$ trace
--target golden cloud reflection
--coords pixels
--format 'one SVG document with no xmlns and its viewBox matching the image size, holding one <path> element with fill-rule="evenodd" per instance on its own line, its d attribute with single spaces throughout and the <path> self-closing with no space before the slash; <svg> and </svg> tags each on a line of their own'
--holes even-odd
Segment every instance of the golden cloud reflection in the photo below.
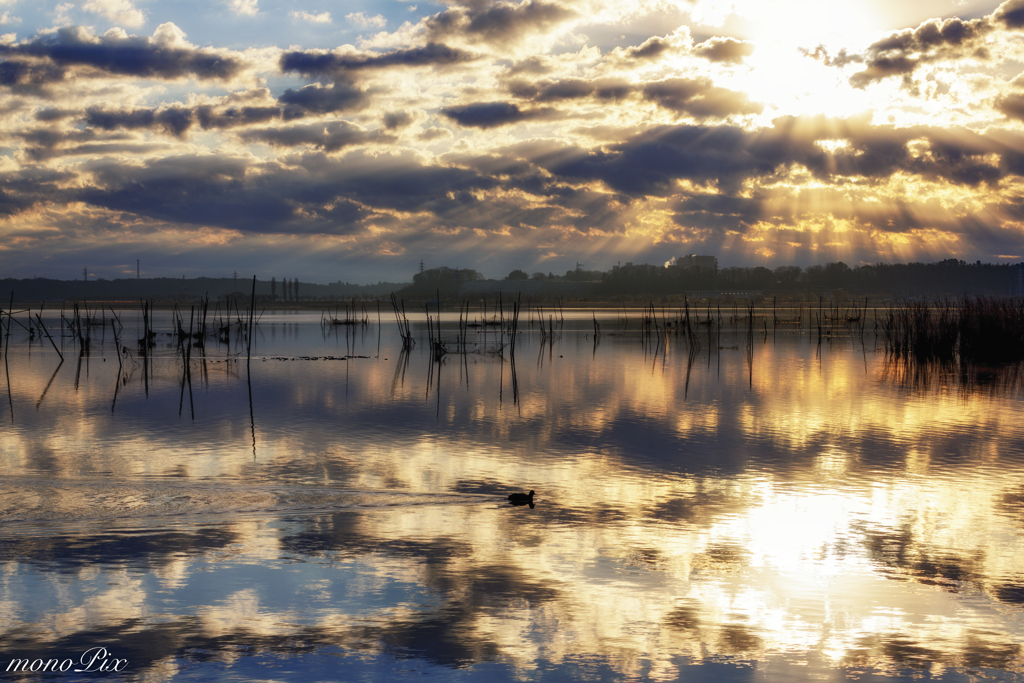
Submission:
<svg viewBox="0 0 1024 683">
<path fill-rule="evenodd" d="M 18 619 L 0 631 L 4 648 L 28 624 L 41 647 L 59 637 L 132 622 L 145 631 L 170 620 L 179 630 L 156 660 L 168 667 L 199 643 L 221 643 L 224 665 L 238 665 L 238 642 L 263 652 L 334 646 L 376 657 L 409 657 L 447 668 L 497 661 L 519 679 L 551 666 L 585 676 L 589 664 L 645 680 L 676 680 L 685 665 L 721 663 L 874 671 L 903 678 L 908 670 L 993 669 L 996 676 L 1024 673 L 1020 643 L 1024 634 L 1024 505 L 1019 398 L 1013 387 L 951 390 L 956 377 L 917 387 L 894 382 L 892 365 L 858 338 L 839 338 L 820 346 L 805 334 L 759 335 L 748 357 L 741 334 L 726 333 L 690 364 L 686 347 L 674 338 L 654 349 L 626 330 L 611 332 L 598 344 L 566 328 L 551 345 L 527 331 L 517 350 L 518 404 L 511 397 L 508 361 L 485 354 L 432 368 L 426 352 L 402 359 L 394 350 L 347 366 L 260 359 L 254 382 L 258 445 L 254 462 L 247 427 L 232 427 L 231 393 L 246 381 L 225 371 L 205 386 L 225 412 L 196 422 L 197 448 L 178 444 L 177 401 L 158 403 L 162 390 L 181 391 L 175 375 L 151 378 L 150 395 L 174 420 L 130 411 L 134 424 L 94 420 L 89 404 L 112 389 L 107 370 L 98 370 L 74 392 L 70 376 L 56 381 L 38 412 L 31 410 L 49 379 L 46 372 L 12 371 L 15 426 L 4 439 L 3 457 L 23 494 L 1 510 L 5 518 L 29 507 L 60 512 L 100 504 L 134 520 L 156 538 L 136 539 L 112 555 L 105 525 L 45 541 L 10 533 L 1 540 L 0 602 Z M 156 490 L 133 477 L 182 477 L 200 523 L 181 528 L 161 509 L 150 515 Z M 74 590 L 58 604 L 32 610 L 24 599 L 27 575 L 72 566 Z M 101 497 L 75 479 L 90 471 L 114 472 L 120 480 Z M 536 489 L 537 508 L 512 508 L 502 501 L 509 490 Z M 44 426 L 55 412 L 78 418 L 69 438 Z M 208 517 L 244 504 L 248 518 Z M 46 465 L 61 485 L 32 483 Z M 141 581 L 124 572 L 141 569 L 157 581 Z M 279 331 L 274 344 L 299 343 Z"/>
</svg>

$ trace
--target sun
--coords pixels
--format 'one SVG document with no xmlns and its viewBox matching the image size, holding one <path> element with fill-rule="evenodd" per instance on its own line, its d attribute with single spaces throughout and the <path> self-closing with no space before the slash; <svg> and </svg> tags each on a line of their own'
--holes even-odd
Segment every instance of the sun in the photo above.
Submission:
<svg viewBox="0 0 1024 683">
<path fill-rule="evenodd" d="M 819 46 L 828 54 L 834 56 L 844 49 L 851 53 L 861 51 L 885 31 L 884 19 L 871 5 L 823 0 L 735 0 L 728 3 L 703 2 L 694 7 L 695 17 L 716 18 L 735 35 L 754 43 L 754 52 L 746 61 L 746 69 L 737 69 L 725 76 L 723 85 L 743 91 L 752 99 L 766 105 L 765 116 L 822 114 L 830 116 L 842 116 L 872 107 L 871 95 L 848 85 L 849 71 L 856 68 L 856 63 L 845 69 L 826 65 L 822 59 L 810 56 Z M 721 19 L 722 7 L 728 7 L 732 13 L 729 18 Z"/>
</svg>

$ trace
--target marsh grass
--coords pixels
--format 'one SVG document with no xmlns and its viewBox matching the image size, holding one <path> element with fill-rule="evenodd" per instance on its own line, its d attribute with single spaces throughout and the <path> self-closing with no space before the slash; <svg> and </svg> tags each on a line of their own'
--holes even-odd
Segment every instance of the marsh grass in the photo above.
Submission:
<svg viewBox="0 0 1024 683">
<path fill-rule="evenodd" d="M 946 363 L 1006 363 L 1024 359 L 1024 300 L 964 297 L 956 300 L 945 300 L 937 303 L 909 302 L 893 305 L 880 317 L 879 328 L 886 351 L 899 358 Z"/>
</svg>

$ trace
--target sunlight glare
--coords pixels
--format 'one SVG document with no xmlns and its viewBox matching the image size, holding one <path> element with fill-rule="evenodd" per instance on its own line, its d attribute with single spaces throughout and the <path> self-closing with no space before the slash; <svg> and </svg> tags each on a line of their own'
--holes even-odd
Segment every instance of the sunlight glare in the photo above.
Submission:
<svg viewBox="0 0 1024 683">
<path fill-rule="evenodd" d="M 749 69 L 745 75 L 736 74 L 743 81 L 735 83 L 753 99 L 768 105 L 765 116 L 812 114 L 839 115 L 865 109 L 869 104 L 867 93 L 848 87 L 849 70 L 858 67 L 855 63 L 846 69 L 829 66 L 807 55 L 821 45 L 832 57 L 844 48 L 853 54 L 875 40 L 881 27 L 881 18 L 868 6 L 830 1 L 798 0 L 794 2 L 739 0 L 731 4 L 732 10 L 742 21 L 744 37 L 755 44 L 755 51 L 749 59 Z"/>
</svg>

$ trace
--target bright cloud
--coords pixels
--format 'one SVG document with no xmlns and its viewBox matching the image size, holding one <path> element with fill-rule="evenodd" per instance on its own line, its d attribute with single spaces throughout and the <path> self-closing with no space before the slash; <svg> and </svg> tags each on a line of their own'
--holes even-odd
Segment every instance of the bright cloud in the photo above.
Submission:
<svg viewBox="0 0 1024 683">
<path fill-rule="evenodd" d="M 384 28 L 387 23 L 386 18 L 380 14 L 370 17 L 366 16 L 364 12 L 357 12 L 346 15 L 347 20 L 359 26 L 366 27 Z"/>
<path fill-rule="evenodd" d="M 144 14 L 134 6 L 131 0 L 87 0 L 83 6 L 83 10 L 104 16 L 116 24 L 135 28 L 143 25 L 146 19 Z"/>
<path fill-rule="evenodd" d="M 288 14 L 294 18 L 312 23 L 329 24 L 333 22 L 329 12 L 325 12 L 314 14 L 304 11 L 293 11 Z"/>
<path fill-rule="evenodd" d="M 228 5 L 231 10 L 237 14 L 248 16 L 254 16 L 259 12 L 258 7 L 258 0 L 228 0 Z"/>
<path fill-rule="evenodd" d="M 405 5 L 373 16 L 349 12 L 347 23 L 370 31 L 353 45 L 307 25 L 331 23 L 331 14 L 231 0 L 194 17 L 175 15 L 177 4 L 146 3 L 146 16 L 129 0 L 46 4 L 40 26 L 28 17 L 0 43 L 5 150 L 0 158 L 0 239 L 11 246 L 0 255 L 6 273 L 41 261 L 59 267 L 29 225 L 49 225 L 71 263 L 93 236 L 121 230 L 123 247 L 109 247 L 111 263 L 130 262 L 129 253 L 167 240 L 168 245 L 200 230 L 231 232 L 233 256 L 243 243 L 256 263 L 302 258 L 329 243 L 345 251 L 320 265 L 323 279 L 339 279 L 333 268 L 356 268 L 371 280 L 405 277 L 419 257 L 474 267 L 488 274 L 569 268 L 578 260 L 601 270 L 621 261 L 660 263 L 678 253 L 715 253 L 722 264 L 854 262 L 945 256 L 973 260 L 1024 252 L 1024 75 L 1024 0 L 1013 0 L 961 20 L 938 5 L 909 25 L 848 5 L 827 5 L 848 17 L 841 32 L 782 13 L 786 3 L 705 3 L 673 10 L 662 3 L 546 0 L 447 3 L 421 13 Z M 107 18 L 115 27 L 85 28 L 89 16 Z M 152 34 L 131 28 L 154 23 Z"/>
</svg>

